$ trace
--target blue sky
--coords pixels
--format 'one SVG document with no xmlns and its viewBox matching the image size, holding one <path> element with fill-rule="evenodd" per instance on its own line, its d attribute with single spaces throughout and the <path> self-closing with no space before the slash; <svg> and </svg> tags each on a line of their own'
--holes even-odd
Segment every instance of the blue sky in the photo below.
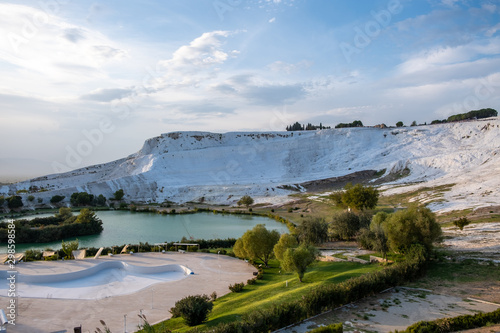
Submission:
<svg viewBox="0 0 500 333">
<path fill-rule="evenodd" d="M 425 122 L 484 107 L 499 108 L 500 93 L 500 1 L 420 0 L 360 0 L 356 1 L 320 0 L 227 0 L 126 1 L 26 0 L 0 2 L 0 140 L 6 144 L 0 145 L 0 175 L 41 174 L 63 171 L 120 158 L 138 150 L 145 139 L 170 131 L 195 130 L 219 132 L 282 130 L 294 121 L 331 125 L 360 119 L 365 125 Z"/>
</svg>

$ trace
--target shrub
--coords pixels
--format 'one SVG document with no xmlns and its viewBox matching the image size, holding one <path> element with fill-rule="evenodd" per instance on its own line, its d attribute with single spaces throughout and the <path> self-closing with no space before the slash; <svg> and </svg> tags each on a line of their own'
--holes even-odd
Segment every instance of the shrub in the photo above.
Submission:
<svg viewBox="0 0 500 333">
<path fill-rule="evenodd" d="M 229 288 L 231 291 L 236 293 L 242 291 L 244 287 L 244 283 L 236 283 L 233 285 L 229 285 Z"/>
<path fill-rule="evenodd" d="M 38 250 L 26 250 L 25 253 L 25 259 L 26 261 L 30 261 L 41 260 L 42 258 L 42 251 Z"/>
<path fill-rule="evenodd" d="M 247 281 L 247 285 L 254 285 L 256 282 L 256 278 L 252 278 L 254 279 L 248 279 Z"/>
<path fill-rule="evenodd" d="M 181 317 L 185 320 L 187 325 L 191 326 L 195 326 L 200 324 L 206 321 L 208 316 L 213 307 L 213 303 L 207 295 L 197 295 L 186 297 L 176 302 L 174 307 L 170 311 L 173 317 Z"/>
<path fill-rule="evenodd" d="M 217 247 L 216 252 L 223 255 L 226 255 L 227 253 L 226 249 L 222 248 L 218 248 Z"/>
<path fill-rule="evenodd" d="M 213 302 L 214 301 L 217 299 L 217 294 L 215 290 L 210 296 L 210 298 Z"/>
<path fill-rule="evenodd" d="M 405 330 L 398 333 L 437 332 L 453 332 L 480 327 L 486 326 L 489 324 L 493 324 L 500 323 L 500 309 L 487 313 L 480 313 L 473 315 L 463 315 L 451 318 L 444 318 L 431 321 L 424 321 L 418 322 L 410 326 Z"/>
<path fill-rule="evenodd" d="M 339 324 L 334 324 L 322 327 L 317 328 L 310 331 L 308 332 L 311 333 L 341 333 L 343 332 L 343 328 L 342 323 L 337 323 Z"/>
<path fill-rule="evenodd" d="M 244 206 L 248 207 L 254 203 L 254 199 L 247 195 L 246 195 L 242 197 L 241 197 L 239 201 L 237 203 L 238 206 L 244 205 Z"/>
<path fill-rule="evenodd" d="M 8 204 L 8 208 L 11 209 L 19 208 L 23 206 L 22 197 L 18 196 L 11 196 L 6 199 Z"/>
<path fill-rule="evenodd" d="M 28 201 L 33 202 L 35 198 L 33 195 L 30 195 L 27 197 Z"/>
<path fill-rule="evenodd" d="M 60 202 L 66 197 L 64 196 L 58 195 L 54 195 L 50 200 L 50 203 L 55 204 Z"/>
<path fill-rule="evenodd" d="M 470 224 L 470 222 L 466 217 L 462 217 L 459 219 L 454 221 L 453 224 L 461 230 L 463 230 L 464 227 Z"/>
</svg>

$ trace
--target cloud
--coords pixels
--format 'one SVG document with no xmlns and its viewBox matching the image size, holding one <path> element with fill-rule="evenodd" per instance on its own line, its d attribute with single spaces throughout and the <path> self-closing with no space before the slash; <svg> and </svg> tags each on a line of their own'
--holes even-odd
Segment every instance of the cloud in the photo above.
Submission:
<svg viewBox="0 0 500 333">
<path fill-rule="evenodd" d="M 73 43 L 77 43 L 80 41 L 85 39 L 83 30 L 76 28 L 70 28 L 63 31 L 63 37 L 69 41 Z"/>
<path fill-rule="evenodd" d="M 64 95 L 65 91 L 60 89 L 62 85 L 77 87 L 81 84 L 97 79 L 101 80 L 109 78 L 106 67 L 123 58 L 127 53 L 107 37 L 98 31 L 70 23 L 65 19 L 54 15 L 50 15 L 42 10 L 29 6 L 9 4 L 0 4 L 0 10 L 2 17 L 0 24 L 0 30 L 4 32 L 0 37 L 0 61 L 10 65 L 2 73 L 4 80 L 16 82 L 21 75 L 25 83 L 12 89 L 40 96 L 57 96 Z M 40 82 L 40 77 L 43 77 L 44 86 L 27 91 L 33 87 L 25 82 Z"/>
<path fill-rule="evenodd" d="M 224 63 L 228 58 L 228 54 L 221 49 L 222 42 L 220 37 L 228 37 L 231 33 L 228 31 L 214 31 L 204 33 L 199 37 L 195 39 L 188 45 L 184 45 L 175 51 L 171 59 L 161 61 L 160 64 L 169 70 L 180 69 L 194 71 L 201 67 L 202 68 Z"/>
<path fill-rule="evenodd" d="M 92 48 L 94 52 L 97 56 L 102 58 L 105 59 L 111 59 L 115 58 L 118 59 L 126 56 L 127 52 L 123 50 L 109 46 L 105 45 L 93 45 Z"/>
<path fill-rule="evenodd" d="M 303 60 L 297 63 L 293 64 L 292 64 L 281 61 L 277 61 L 269 65 L 268 66 L 269 69 L 274 72 L 283 72 L 287 74 L 289 74 L 302 70 L 309 68 L 313 65 L 313 62 L 305 60 Z"/>
<path fill-rule="evenodd" d="M 99 89 L 92 92 L 88 94 L 81 96 L 81 100 L 87 100 L 101 102 L 109 102 L 131 96 L 135 89 L 124 89 L 116 88 L 114 89 Z"/>
<path fill-rule="evenodd" d="M 276 20 L 276 18 L 275 17 L 271 18 L 268 22 L 270 23 L 274 23 Z"/>
<path fill-rule="evenodd" d="M 302 83 L 276 83 L 258 82 L 253 75 L 236 75 L 222 83 L 214 86 L 213 90 L 224 94 L 231 95 L 245 99 L 248 103 L 260 105 L 271 105 L 275 106 L 281 104 L 293 102 L 305 97 L 306 91 Z"/>
<path fill-rule="evenodd" d="M 398 66 L 396 72 L 396 79 L 400 84 L 406 82 L 435 82 L 453 80 L 482 76 L 494 72 L 498 71 L 500 61 L 497 57 L 500 52 L 500 38 L 476 41 L 466 44 L 454 47 L 438 47 L 424 51 L 410 57 Z"/>
</svg>

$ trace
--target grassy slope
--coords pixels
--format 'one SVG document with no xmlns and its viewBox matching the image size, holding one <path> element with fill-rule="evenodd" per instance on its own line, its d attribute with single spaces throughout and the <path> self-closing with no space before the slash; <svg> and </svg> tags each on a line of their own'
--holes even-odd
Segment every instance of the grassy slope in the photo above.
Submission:
<svg viewBox="0 0 500 333">
<path fill-rule="evenodd" d="M 214 304 L 214 308 L 209 318 L 208 322 L 201 326 L 201 328 L 210 327 L 218 324 L 222 322 L 228 322 L 237 320 L 245 314 L 257 309 L 264 310 L 275 304 L 298 299 L 303 295 L 307 294 L 309 290 L 323 284 L 336 283 L 341 282 L 349 278 L 357 276 L 380 269 L 379 265 L 364 265 L 350 262 L 342 263 L 316 262 L 309 270 L 304 277 L 304 282 L 300 283 L 297 278 L 296 274 L 286 273 L 280 273 L 279 265 L 277 261 L 271 261 L 270 268 L 265 269 L 264 278 L 260 280 L 254 285 L 246 285 L 243 291 L 239 293 L 231 293 L 217 299 Z M 169 329 L 181 332 L 185 331 L 189 329 L 181 318 L 176 318 L 168 321 L 166 325 Z M 288 287 L 285 286 L 288 280 Z"/>
</svg>

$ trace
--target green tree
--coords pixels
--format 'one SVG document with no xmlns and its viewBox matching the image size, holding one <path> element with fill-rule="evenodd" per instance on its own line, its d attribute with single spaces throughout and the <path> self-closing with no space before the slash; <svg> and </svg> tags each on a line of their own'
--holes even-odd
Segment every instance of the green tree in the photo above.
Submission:
<svg viewBox="0 0 500 333">
<path fill-rule="evenodd" d="M 2 207 L 5 201 L 5 197 L 4 196 L 0 196 L 0 209 Z"/>
<path fill-rule="evenodd" d="M 456 220 L 452 223 L 462 231 L 464 227 L 470 224 L 470 222 L 466 217 L 462 217 L 457 220 Z"/>
<path fill-rule="evenodd" d="M 359 210 L 368 209 L 374 209 L 378 202 L 379 194 L 377 189 L 373 187 L 369 186 L 364 186 L 358 183 L 354 186 L 350 183 L 345 186 L 345 190 L 342 196 L 342 201 L 345 206 Z"/>
<path fill-rule="evenodd" d="M 373 234 L 372 244 L 372 248 L 373 250 L 381 253 L 384 260 L 387 256 L 387 252 L 389 251 L 388 241 L 388 238 L 386 233 L 382 225 L 373 225 L 375 226 L 370 225 L 370 228 Z"/>
<path fill-rule="evenodd" d="M 123 196 L 124 198 L 124 193 L 123 189 L 120 189 L 115 192 L 113 197 L 112 200 L 122 200 Z"/>
<path fill-rule="evenodd" d="M 247 208 L 254 203 L 254 199 L 247 195 L 243 195 L 245 196 L 241 197 L 239 201 L 237 202 L 238 206 L 245 205 Z"/>
<path fill-rule="evenodd" d="M 303 222 L 296 227 L 295 231 L 300 242 L 305 244 L 309 244 L 313 245 L 318 244 L 325 242 L 328 238 L 328 224 L 321 218 L 306 218 Z"/>
<path fill-rule="evenodd" d="M 335 215 L 332 220 L 328 225 L 328 234 L 330 238 L 341 240 L 350 240 L 354 239 L 359 230 L 363 227 L 367 227 L 369 225 L 367 223 L 362 224 L 358 215 L 353 212 L 345 211 Z"/>
<path fill-rule="evenodd" d="M 63 239 L 62 244 L 62 249 L 65 254 L 66 254 L 66 258 L 69 259 L 72 257 L 72 251 L 77 250 L 79 246 L 79 242 L 77 238 L 76 240 L 70 241 L 65 242 Z"/>
<path fill-rule="evenodd" d="M 24 205 L 22 201 L 22 197 L 20 196 L 12 196 L 7 198 L 8 208 L 10 209 L 14 209 L 22 207 Z"/>
<path fill-rule="evenodd" d="M 439 240 L 442 234 L 441 228 L 435 218 L 435 214 L 426 207 L 413 206 L 405 210 L 398 211 L 388 216 L 385 222 L 381 223 L 388 238 L 388 244 L 391 249 L 396 252 L 407 253 L 410 247 L 414 244 L 422 244 L 429 254 L 435 241 Z"/>
<path fill-rule="evenodd" d="M 401 121 L 399 121 L 396 123 L 396 127 L 403 127 L 404 125 L 405 124 Z"/>
<path fill-rule="evenodd" d="M 86 192 L 76 192 L 71 195 L 70 199 L 71 205 L 76 206 L 87 206 L 92 204 L 94 197 L 93 195 L 89 194 Z"/>
<path fill-rule="evenodd" d="M 296 237 L 287 233 L 283 234 L 282 234 L 279 240 L 275 245 L 273 249 L 274 254 L 277 259 L 281 262 L 283 259 L 284 254 L 288 248 L 293 248 L 298 246 L 298 243 Z"/>
<path fill-rule="evenodd" d="M 35 198 L 33 195 L 30 195 L 27 197 L 28 201 L 33 202 Z"/>
<path fill-rule="evenodd" d="M 414 120 L 411 124 L 411 126 L 417 126 L 417 122 Z"/>
<path fill-rule="evenodd" d="M 58 195 L 54 195 L 50 200 L 51 203 L 54 204 L 61 202 L 65 197 L 65 196 Z"/>
<path fill-rule="evenodd" d="M 274 245 L 278 242 L 280 235 L 276 230 L 268 231 L 263 224 L 258 224 L 252 229 L 245 232 L 242 237 L 237 240 L 233 249 L 233 251 L 238 258 L 246 258 L 254 260 L 258 259 L 262 261 L 267 268 L 268 264 L 268 261 L 272 258 Z"/>
<path fill-rule="evenodd" d="M 174 307 L 170 311 L 173 317 L 181 317 L 185 320 L 187 325 L 191 326 L 195 326 L 201 324 L 207 320 L 207 318 L 213 307 L 213 303 L 207 295 L 196 295 L 194 296 L 188 296 L 176 302 Z"/>
<path fill-rule="evenodd" d="M 301 245 L 296 248 L 289 248 L 285 251 L 281 265 L 284 270 L 297 273 L 300 282 L 301 282 L 307 269 L 307 267 L 315 261 L 318 253 L 316 248 L 312 246 L 308 245 Z"/>
<path fill-rule="evenodd" d="M 100 194 L 99 195 L 96 200 L 96 205 L 98 206 L 102 206 L 106 205 L 106 197 L 105 199 L 104 195 Z"/>
<path fill-rule="evenodd" d="M 55 215 L 57 218 L 61 218 L 63 221 L 68 219 L 69 218 L 73 216 L 73 214 L 71 210 L 71 208 L 66 207 L 63 207 L 59 208 L 59 213 Z"/>
</svg>

